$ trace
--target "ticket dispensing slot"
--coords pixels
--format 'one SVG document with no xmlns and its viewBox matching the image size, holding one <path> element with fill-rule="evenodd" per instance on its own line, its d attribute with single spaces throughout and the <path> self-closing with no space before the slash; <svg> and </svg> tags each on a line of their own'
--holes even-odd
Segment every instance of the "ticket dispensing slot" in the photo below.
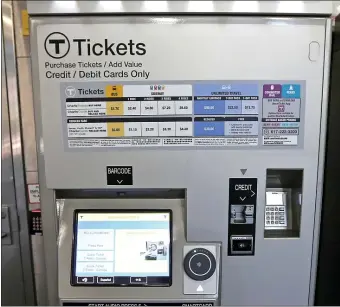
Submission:
<svg viewBox="0 0 340 307">
<path fill-rule="evenodd" d="M 301 210 L 302 200 L 302 193 L 303 171 L 297 170 L 269 169 L 267 172 L 267 180 L 265 200 L 265 237 L 299 237 L 300 229 Z"/>
<path fill-rule="evenodd" d="M 115 197 L 108 199 L 71 198 L 57 201 L 63 202 L 60 219 L 59 266 L 59 290 L 63 305 L 118 304 L 140 304 L 147 306 L 167 305 L 175 306 L 184 304 L 200 304 L 200 306 L 211 306 L 219 303 L 220 244 L 203 242 L 193 243 L 187 242 L 185 238 L 185 200 L 176 198 L 171 199 Z M 128 190 L 117 193 L 131 196 Z M 115 300 L 112 299 L 112 287 L 115 288 Z M 165 193 L 167 192 L 158 190 L 156 194 Z M 135 195 L 143 191 L 135 191 Z"/>
<path fill-rule="evenodd" d="M 76 189 L 56 190 L 56 198 L 60 200 L 61 199 L 120 199 L 185 199 L 185 189 L 137 189 L 121 188 L 119 189 L 84 189 L 80 190 Z"/>
</svg>

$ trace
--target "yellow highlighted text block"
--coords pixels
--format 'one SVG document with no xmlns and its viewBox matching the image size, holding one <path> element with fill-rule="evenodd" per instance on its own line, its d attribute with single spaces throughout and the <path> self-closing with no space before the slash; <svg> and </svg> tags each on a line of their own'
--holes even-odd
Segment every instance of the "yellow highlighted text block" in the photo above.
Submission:
<svg viewBox="0 0 340 307">
<path fill-rule="evenodd" d="M 106 114 L 109 115 L 114 115 L 118 116 L 120 115 L 124 115 L 124 106 L 123 102 L 107 102 L 106 105 Z"/>
<path fill-rule="evenodd" d="M 108 85 L 107 87 L 106 85 L 105 91 L 106 97 L 123 97 L 123 86 L 121 85 Z"/>
<path fill-rule="evenodd" d="M 108 137 L 123 137 L 124 135 L 124 123 L 107 123 L 107 133 Z"/>
</svg>

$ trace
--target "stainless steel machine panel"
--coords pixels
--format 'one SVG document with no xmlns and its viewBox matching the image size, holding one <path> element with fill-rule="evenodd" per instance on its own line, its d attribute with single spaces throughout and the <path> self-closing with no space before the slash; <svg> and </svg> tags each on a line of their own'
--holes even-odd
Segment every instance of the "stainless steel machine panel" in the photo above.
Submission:
<svg viewBox="0 0 340 307">
<path fill-rule="evenodd" d="M 225 305 L 305 305 L 310 303 L 311 276 L 315 259 L 314 233 L 319 227 L 315 223 L 320 207 L 321 180 L 317 173 L 323 162 L 320 152 L 324 139 L 327 77 L 330 23 L 327 18 L 298 17 L 290 18 L 207 16 L 150 16 L 33 17 L 32 22 L 32 51 L 37 137 L 41 140 L 39 166 L 43 175 L 42 203 L 47 200 L 45 217 L 53 224 L 55 220 L 54 193 L 64 189 L 108 191 L 130 188 L 137 190 L 178 189 L 185 191 L 185 214 L 176 210 L 174 215 L 183 220 L 183 232 L 186 241 L 201 246 L 202 242 L 221 242 L 220 304 Z M 301 170 L 303 177 L 301 181 L 302 198 L 298 237 L 265 237 L 265 202 L 267 169 Z M 67 284 L 64 279 L 69 277 L 70 267 L 60 265 L 59 270 L 59 297 L 70 299 L 109 298 L 109 292 L 104 289 L 82 291 Z M 72 227 L 71 212 L 75 207 L 94 206 L 93 200 L 69 200 L 65 202 L 60 238 L 65 235 L 66 241 L 60 240 L 59 264 L 69 263 L 70 247 L 62 244 L 70 241 L 70 231 L 63 231 L 63 227 Z M 152 299 L 187 297 L 182 291 L 183 275 L 180 267 L 173 287 L 152 292 Z M 181 234 L 181 244 L 177 242 L 176 263 L 181 263 L 185 241 Z M 136 289 L 133 297 L 146 298 L 149 289 Z M 236 223 L 230 214 L 234 208 L 246 223 Z M 52 257 L 49 274 L 51 283 L 57 279 Z M 122 289 L 113 296 L 120 299 L 128 298 L 128 289 Z M 141 199 L 128 205 L 144 204 L 147 208 L 151 204 Z M 120 206 L 120 199 L 101 203 L 106 208 L 111 201 Z M 173 206 L 165 200 L 153 206 Z M 41 10 L 48 10 L 45 2 Z"/>
</svg>

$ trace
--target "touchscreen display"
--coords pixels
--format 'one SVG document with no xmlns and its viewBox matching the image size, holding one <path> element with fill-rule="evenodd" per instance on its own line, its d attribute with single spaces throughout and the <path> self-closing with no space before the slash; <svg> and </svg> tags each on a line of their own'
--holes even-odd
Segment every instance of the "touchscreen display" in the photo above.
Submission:
<svg viewBox="0 0 340 307">
<path fill-rule="evenodd" d="M 72 285 L 107 286 L 171 286 L 171 211 L 129 212 L 107 212 L 75 211 L 75 229 L 73 251 L 73 262 Z"/>
</svg>

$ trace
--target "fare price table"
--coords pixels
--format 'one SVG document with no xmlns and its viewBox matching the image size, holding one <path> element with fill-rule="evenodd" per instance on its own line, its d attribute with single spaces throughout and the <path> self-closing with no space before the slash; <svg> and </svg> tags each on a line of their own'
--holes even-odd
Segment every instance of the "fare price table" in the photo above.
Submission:
<svg viewBox="0 0 340 307">
<path fill-rule="evenodd" d="M 148 118 L 130 118 L 101 118 L 93 119 L 95 118 L 79 119 L 68 119 L 68 138 L 81 137 L 81 138 L 112 137 L 117 138 L 124 137 L 144 137 L 167 136 L 175 136 L 180 137 L 193 135 L 192 117 L 171 117 L 162 118 L 158 117 Z"/>
<path fill-rule="evenodd" d="M 302 83 L 297 81 L 290 84 L 278 81 L 271 84 L 264 81 L 189 81 L 165 83 L 161 82 L 153 84 L 135 83 L 118 84 L 103 82 L 66 83 L 61 86 L 61 95 L 65 98 L 62 109 L 67 148 L 123 147 L 196 146 L 215 147 L 230 146 L 270 146 L 299 145 L 303 132 L 300 126 L 301 120 L 302 91 Z"/>
<path fill-rule="evenodd" d="M 70 97 L 66 98 L 66 105 L 68 136 L 70 138 L 114 138 L 137 137 L 182 137 L 193 136 L 192 113 L 192 88 L 191 84 L 177 85 L 151 84 L 153 85 L 106 85 L 102 92 L 105 93 L 105 97 Z"/>
<path fill-rule="evenodd" d="M 169 115 L 192 115 L 192 89 L 191 85 L 157 85 L 106 85 L 105 90 L 101 91 L 106 95 L 91 97 L 66 97 L 66 111 L 67 117 L 85 117 L 108 116 L 146 116 Z"/>
<path fill-rule="evenodd" d="M 257 84 L 230 84 L 198 84 L 194 85 L 194 112 L 195 116 L 194 123 L 194 135 L 197 137 L 239 137 L 258 136 L 258 126 L 259 88 Z"/>
<path fill-rule="evenodd" d="M 257 115 L 259 112 L 258 108 L 259 102 L 258 84 L 198 84 L 194 86 L 194 114 L 197 115 Z"/>
<path fill-rule="evenodd" d="M 220 116 L 218 117 L 196 117 L 194 125 L 194 135 L 198 137 L 213 136 L 242 136 L 240 137 L 249 136 L 258 136 L 258 117 L 226 117 Z"/>
</svg>

